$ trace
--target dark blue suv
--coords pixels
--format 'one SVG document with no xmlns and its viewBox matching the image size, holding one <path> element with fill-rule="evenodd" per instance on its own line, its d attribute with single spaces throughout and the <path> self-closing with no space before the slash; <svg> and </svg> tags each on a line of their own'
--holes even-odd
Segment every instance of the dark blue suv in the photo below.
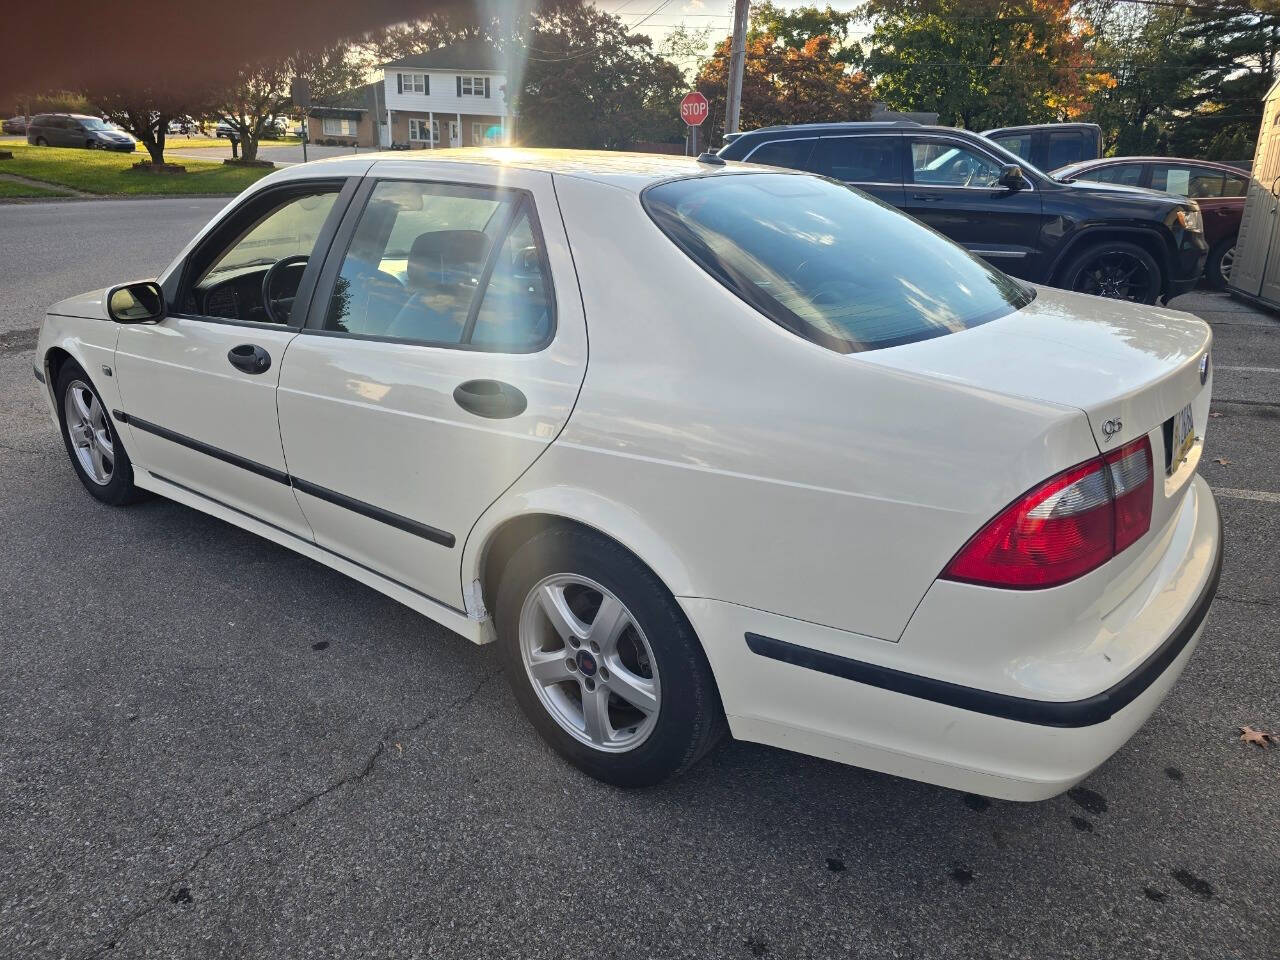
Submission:
<svg viewBox="0 0 1280 960">
<path fill-rule="evenodd" d="M 900 209 L 1016 277 L 1082 292 L 1145 303 L 1171 298 L 1192 288 L 1203 271 L 1207 250 L 1199 208 L 1194 201 L 1115 184 L 1058 181 L 982 136 L 963 130 L 895 121 L 800 125 L 763 128 L 734 136 L 718 153 L 722 158 L 805 170 L 837 179 Z"/>
</svg>

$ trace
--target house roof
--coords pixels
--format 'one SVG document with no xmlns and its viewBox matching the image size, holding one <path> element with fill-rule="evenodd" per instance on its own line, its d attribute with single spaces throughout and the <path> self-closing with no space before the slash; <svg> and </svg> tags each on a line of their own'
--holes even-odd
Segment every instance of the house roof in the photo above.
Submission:
<svg viewBox="0 0 1280 960">
<path fill-rule="evenodd" d="M 379 84 L 375 82 L 347 90 L 333 96 L 324 103 L 315 104 L 307 111 L 312 117 L 360 120 L 363 113 L 376 108 L 375 103 L 376 88 Z"/>
<path fill-rule="evenodd" d="M 505 60 L 491 41 L 480 39 L 463 42 L 423 53 L 413 55 L 381 65 L 385 68 L 445 69 L 471 70 L 486 72 L 503 72 L 506 68 Z"/>
</svg>

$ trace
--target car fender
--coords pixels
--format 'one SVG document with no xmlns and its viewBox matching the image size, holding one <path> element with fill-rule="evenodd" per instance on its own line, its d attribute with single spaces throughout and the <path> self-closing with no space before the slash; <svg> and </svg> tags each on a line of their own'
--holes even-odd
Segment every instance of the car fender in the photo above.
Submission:
<svg viewBox="0 0 1280 960">
<path fill-rule="evenodd" d="M 1171 254 L 1169 238 L 1158 228 L 1132 225 L 1113 225 L 1106 223 L 1096 223 L 1081 227 L 1074 231 L 1050 264 L 1046 274 L 1048 278 L 1056 277 L 1058 272 L 1082 246 L 1101 233 L 1112 235 L 1128 235 L 1138 238 L 1154 239 L 1162 252 L 1160 267 L 1167 275 L 1171 266 Z"/>
<path fill-rule="evenodd" d="M 59 302 L 51 307 L 45 317 L 38 336 L 36 354 L 36 374 L 43 377 L 53 420 L 59 428 L 55 390 L 55 370 L 61 351 L 77 363 L 86 373 L 108 408 L 119 408 L 121 404 L 119 387 L 114 374 L 114 356 L 120 329 L 106 314 L 105 288 Z"/>
<path fill-rule="evenodd" d="M 464 544 L 461 567 L 463 592 L 471 612 L 476 595 L 473 583 L 483 582 L 488 550 L 502 529 L 510 522 L 531 517 L 544 517 L 551 521 L 567 521 L 591 528 L 621 544 L 649 567 L 675 596 L 688 594 L 693 580 L 687 565 L 664 538 L 635 510 L 594 490 L 576 484 L 555 470 L 555 456 L 543 456 L 478 519 Z"/>
</svg>

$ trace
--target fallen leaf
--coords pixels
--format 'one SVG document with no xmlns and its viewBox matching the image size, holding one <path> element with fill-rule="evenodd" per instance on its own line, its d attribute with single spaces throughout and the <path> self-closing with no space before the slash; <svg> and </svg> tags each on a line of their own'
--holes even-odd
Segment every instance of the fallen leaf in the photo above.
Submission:
<svg viewBox="0 0 1280 960">
<path fill-rule="evenodd" d="M 398 753 L 401 754 L 403 753 L 403 748 L 401 743 L 397 742 L 394 745 Z"/>
<path fill-rule="evenodd" d="M 1219 412 L 1210 412 L 1209 417 L 1214 419 L 1221 418 L 1225 415 Z"/>
<path fill-rule="evenodd" d="M 1224 457 L 1219 457 L 1221 458 L 1216 458 L 1214 462 L 1220 465 L 1228 465 L 1232 462 L 1228 458 Z"/>
<path fill-rule="evenodd" d="M 1273 736 L 1247 725 L 1240 727 L 1240 740 L 1244 742 L 1254 744 L 1260 747 L 1265 748 L 1270 746 Z"/>
</svg>

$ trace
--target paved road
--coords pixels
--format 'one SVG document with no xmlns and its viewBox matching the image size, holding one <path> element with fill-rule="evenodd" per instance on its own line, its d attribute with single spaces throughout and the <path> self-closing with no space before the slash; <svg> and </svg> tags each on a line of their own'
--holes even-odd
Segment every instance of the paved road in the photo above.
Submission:
<svg viewBox="0 0 1280 960">
<path fill-rule="evenodd" d="M 1135 739 L 1070 795 L 1030 806 L 996 802 L 747 744 L 727 743 L 684 780 L 648 792 L 622 793 L 583 778 L 546 751 L 514 707 L 494 657 L 345 578 L 203 515 L 160 499 L 126 511 L 99 507 L 76 483 L 30 378 L 32 331 L 43 302 L 118 278 L 156 273 L 218 203 L 133 201 L 0 207 L 0 883 L 0 955 L 7 957 L 587 957 L 1268 958 L 1280 952 L 1280 751 L 1242 746 L 1232 732 L 1244 722 L 1280 729 L 1280 504 L 1264 497 L 1280 490 L 1280 321 L 1206 294 L 1183 300 L 1216 327 L 1219 397 L 1210 431 L 1210 483 L 1264 498 L 1222 497 L 1229 548 L 1221 593 L 1202 646 L 1169 700 Z"/>
</svg>

